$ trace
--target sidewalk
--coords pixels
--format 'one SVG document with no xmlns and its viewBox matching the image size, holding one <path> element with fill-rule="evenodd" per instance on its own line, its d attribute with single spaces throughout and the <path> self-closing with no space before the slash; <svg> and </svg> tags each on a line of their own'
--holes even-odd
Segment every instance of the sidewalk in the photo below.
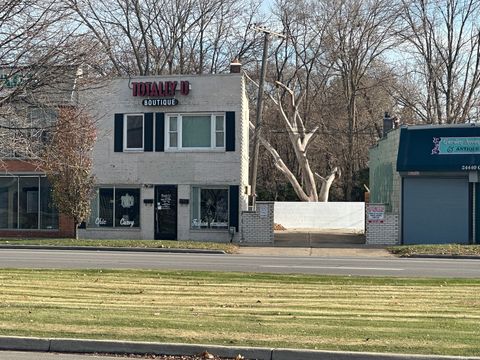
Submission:
<svg viewBox="0 0 480 360">
<path fill-rule="evenodd" d="M 263 246 L 240 246 L 238 254 L 242 255 L 273 256 L 297 256 L 340 257 L 395 257 L 383 247 L 377 247 L 362 245 L 346 245 L 342 246 L 338 245 L 327 245 L 329 246 L 315 247 L 285 247 L 271 246 L 267 247 Z"/>
</svg>

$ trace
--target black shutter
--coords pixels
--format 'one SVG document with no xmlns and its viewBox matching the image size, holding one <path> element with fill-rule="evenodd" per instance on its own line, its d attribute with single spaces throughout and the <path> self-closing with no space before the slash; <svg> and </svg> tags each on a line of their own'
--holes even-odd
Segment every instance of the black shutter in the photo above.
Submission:
<svg viewBox="0 0 480 360">
<path fill-rule="evenodd" d="M 236 230 L 237 233 L 239 229 L 239 187 L 238 185 L 234 185 L 229 187 L 229 225 L 230 227 L 234 226 Z"/>
<path fill-rule="evenodd" d="M 155 124 L 155 151 L 158 152 L 162 152 L 164 151 L 165 131 L 165 120 L 164 113 L 156 113 Z"/>
<path fill-rule="evenodd" d="M 226 127 L 226 151 L 235 151 L 235 112 L 226 112 L 226 119 L 225 123 Z"/>
<path fill-rule="evenodd" d="M 144 151 L 153 151 L 153 135 L 154 137 L 153 130 L 153 113 L 145 113 L 144 124 Z"/>
<path fill-rule="evenodd" d="M 123 134 L 124 114 L 115 114 L 114 121 L 114 152 L 123 152 Z"/>
</svg>

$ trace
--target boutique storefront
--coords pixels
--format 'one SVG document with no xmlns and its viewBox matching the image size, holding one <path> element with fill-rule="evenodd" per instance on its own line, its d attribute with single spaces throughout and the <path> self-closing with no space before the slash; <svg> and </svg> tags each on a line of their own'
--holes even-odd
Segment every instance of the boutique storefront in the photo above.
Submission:
<svg viewBox="0 0 480 360">
<path fill-rule="evenodd" d="M 469 244 L 480 243 L 480 127 L 475 124 L 420 126 L 406 126 L 389 132 L 370 153 L 370 202 L 380 204 L 385 207 L 384 222 L 370 225 L 367 229 L 367 244 L 445 244 L 450 243 Z"/>
<path fill-rule="evenodd" d="M 243 76 L 239 73 L 218 75 L 143 77 L 116 79 L 95 91 L 85 95 L 85 102 L 94 104 L 90 111 L 98 121 L 98 139 L 93 152 L 94 169 L 97 185 L 91 209 L 91 216 L 79 233 L 82 238 L 202 240 L 225 242 L 238 239 L 241 227 L 240 212 L 247 209 L 248 169 L 248 107 Z"/>
</svg>

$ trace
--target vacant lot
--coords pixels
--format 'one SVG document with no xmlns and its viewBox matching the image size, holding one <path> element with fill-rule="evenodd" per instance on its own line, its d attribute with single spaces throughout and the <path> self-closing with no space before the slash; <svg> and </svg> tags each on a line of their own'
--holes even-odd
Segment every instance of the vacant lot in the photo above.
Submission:
<svg viewBox="0 0 480 360">
<path fill-rule="evenodd" d="M 480 280 L 440 280 L 363 278 L 196 272 L 0 270 L 0 334 L 5 335 L 52 337 L 69 337 L 149 341 L 249 345 L 275 347 L 461 355 L 478 355 L 480 351 L 480 297 Z"/>
</svg>

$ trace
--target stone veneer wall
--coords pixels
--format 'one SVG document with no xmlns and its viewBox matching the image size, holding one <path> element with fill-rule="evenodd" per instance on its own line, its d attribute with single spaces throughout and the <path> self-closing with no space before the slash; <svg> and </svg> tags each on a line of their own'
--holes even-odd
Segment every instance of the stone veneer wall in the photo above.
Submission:
<svg viewBox="0 0 480 360">
<path fill-rule="evenodd" d="M 241 216 L 242 226 L 241 225 L 242 232 L 240 241 L 241 243 L 260 244 L 273 244 L 274 238 L 274 202 L 263 202 L 259 201 L 257 203 L 255 211 L 244 211 Z"/>
<path fill-rule="evenodd" d="M 384 223 L 366 223 L 366 245 L 399 245 L 399 214 L 385 214 Z"/>
</svg>

